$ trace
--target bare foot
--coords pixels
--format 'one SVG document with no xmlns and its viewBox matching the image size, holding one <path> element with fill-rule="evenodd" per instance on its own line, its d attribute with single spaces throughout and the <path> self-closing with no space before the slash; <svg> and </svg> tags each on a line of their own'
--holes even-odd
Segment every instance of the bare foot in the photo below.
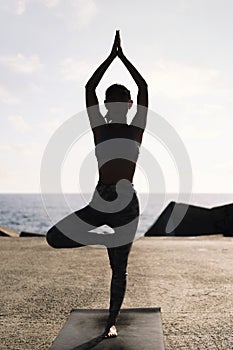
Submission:
<svg viewBox="0 0 233 350">
<path fill-rule="evenodd" d="M 104 338 L 110 338 L 117 337 L 118 333 L 117 334 L 117 330 L 115 326 L 116 325 L 112 325 L 110 328 L 106 329 L 104 333 L 103 334 Z"/>
</svg>

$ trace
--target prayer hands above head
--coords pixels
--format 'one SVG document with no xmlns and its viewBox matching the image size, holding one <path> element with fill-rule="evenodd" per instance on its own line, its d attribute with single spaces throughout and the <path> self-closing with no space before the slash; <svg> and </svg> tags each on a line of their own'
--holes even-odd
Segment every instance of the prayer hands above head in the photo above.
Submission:
<svg viewBox="0 0 233 350">
<path fill-rule="evenodd" d="M 115 58 L 117 56 L 118 52 L 118 48 L 120 40 L 119 31 L 120 30 L 117 30 L 115 36 L 113 45 L 110 55 L 114 57 Z"/>
<path fill-rule="evenodd" d="M 121 31 L 117 30 L 116 31 L 115 37 L 113 45 L 111 52 L 111 54 L 109 54 L 115 58 L 117 55 L 120 59 L 123 55 L 123 53 L 121 45 L 120 32 Z"/>
<path fill-rule="evenodd" d="M 121 46 L 121 42 L 119 30 L 118 32 L 117 30 L 118 34 L 118 41 L 117 54 L 120 59 L 123 55 L 122 47 Z"/>
</svg>

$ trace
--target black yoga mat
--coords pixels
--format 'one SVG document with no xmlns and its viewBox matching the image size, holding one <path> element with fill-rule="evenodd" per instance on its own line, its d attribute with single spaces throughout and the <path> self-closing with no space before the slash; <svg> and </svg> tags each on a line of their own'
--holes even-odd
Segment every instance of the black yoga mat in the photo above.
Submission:
<svg viewBox="0 0 233 350">
<path fill-rule="evenodd" d="M 163 334 L 162 329 L 162 324 L 160 314 L 160 308 L 133 308 L 129 309 L 121 309 L 116 325 L 118 333 L 117 337 L 108 339 L 104 339 L 100 336 L 104 331 L 108 315 L 108 309 L 73 309 L 71 312 L 69 317 L 50 348 L 50 350 L 77 350 L 96 349 L 109 350 L 113 349 L 118 350 L 135 350 L 139 349 L 154 350 L 164 350 Z"/>
</svg>

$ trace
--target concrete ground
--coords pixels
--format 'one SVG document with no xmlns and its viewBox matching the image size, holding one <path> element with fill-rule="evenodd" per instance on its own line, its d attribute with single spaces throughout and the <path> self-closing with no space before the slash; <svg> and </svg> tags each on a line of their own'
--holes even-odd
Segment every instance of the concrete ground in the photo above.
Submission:
<svg viewBox="0 0 233 350">
<path fill-rule="evenodd" d="M 165 346 L 165 350 L 175 350 L 184 349 L 191 350 L 214 349 L 233 350 L 233 238 L 225 238 L 221 236 L 204 236 L 185 238 L 158 238 L 154 237 L 142 238 L 135 242 L 129 257 L 127 293 L 122 307 L 161 307 Z M 67 249 L 56 250 L 49 247 L 44 238 L 8 238 L 0 237 L 1 266 L 0 271 L 1 279 L 0 332 L 1 340 L 0 349 L 18 350 L 48 349 L 66 320 L 72 308 L 108 308 L 111 272 L 106 249 L 86 247 L 71 250 Z"/>
</svg>

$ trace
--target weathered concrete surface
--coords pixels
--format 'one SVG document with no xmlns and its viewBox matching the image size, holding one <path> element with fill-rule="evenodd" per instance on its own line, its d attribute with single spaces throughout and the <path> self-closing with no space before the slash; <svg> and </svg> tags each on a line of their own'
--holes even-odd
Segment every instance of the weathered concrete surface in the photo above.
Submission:
<svg viewBox="0 0 233 350">
<path fill-rule="evenodd" d="M 219 236 L 189 238 L 169 237 L 160 238 L 152 237 L 142 238 L 135 242 L 129 257 L 127 293 L 122 307 L 128 308 L 147 307 L 161 307 L 165 345 L 166 350 L 196 350 L 208 349 L 229 350 L 233 348 L 233 239 Z M 110 279 L 111 275 L 106 249 L 87 247 L 70 250 L 56 250 L 47 246 L 44 238 L 29 238 L 25 240 L 20 238 L 0 238 L 1 270 L 1 319 L 0 333 L 1 341 L 0 349 L 47 350 L 63 325 L 72 308 L 108 308 Z"/>
</svg>

